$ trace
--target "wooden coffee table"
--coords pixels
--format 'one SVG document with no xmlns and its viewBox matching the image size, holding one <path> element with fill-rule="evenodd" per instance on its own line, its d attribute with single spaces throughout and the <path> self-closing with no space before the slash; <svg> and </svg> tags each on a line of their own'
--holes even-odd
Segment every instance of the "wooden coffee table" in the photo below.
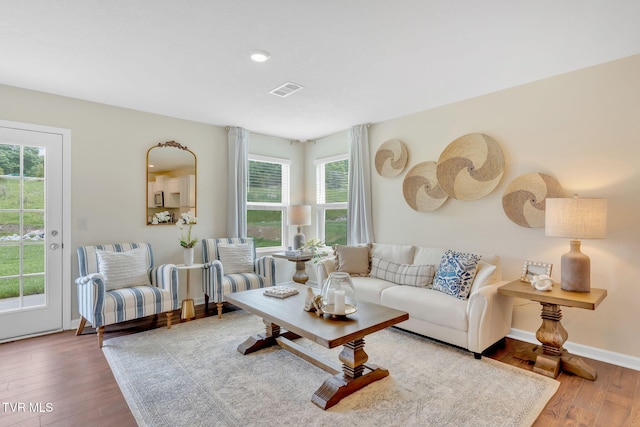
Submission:
<svg viewBox="0 0 640 427">
<path fill-rule="evenodd" d="M 299 294 L 281 299 L 263 295 L 264 288 L 229 294 L 225 298 L 233 304 L 261 317 L 266 326 L 266 332 L 252 336 L 238 346 L 238 351 L 243 354 L 248 354 L 276 344 L 332 374 L 312 396 L 311 401 L 322 409 L 327 409 L 337 404 L 340 400 L 366 386 L 389 375 L 389 371 L 376 365 L 366 364 L 368 356 L 364 350 L 364 336 L 409 319 L 408 313 L 366 302 L 358 302 L 358 312 L 347 317 L 335 318 L 325 315 L 320 317 L 303 309 L 308 286 L 287 282 L 286 286 L 298 288 Z M 328 348 L 334 348 L 340 345 L 344 347 L 338 358 L 342 365 L 333 362 L 314 354 L 291 340 L 302 337 Z"/>
</svg>

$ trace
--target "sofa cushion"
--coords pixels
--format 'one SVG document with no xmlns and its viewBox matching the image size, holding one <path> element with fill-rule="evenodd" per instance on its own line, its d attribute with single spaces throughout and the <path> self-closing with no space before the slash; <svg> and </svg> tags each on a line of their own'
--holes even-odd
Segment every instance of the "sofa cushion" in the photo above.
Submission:
<svg viewBox="0 0 640 427">
<path fill-rule="evenodd" d="M 249 273 L 254 273 L 253 258 L 253 248 L 251 243 L 218 243 L 218 253 L 220 262 L 224 265 L 224 274 Z"/>
<path fill-rule="evenodd" d="M 334 245 L 334 251 L 336 263 L 336 271 L 346 272 L 352 275 L 366 276 L 369 275 L 370 269 L 370 254 L 369 245 L 358 245 L 354 246 L 340 245 Z"/>
<path fill-rule="evenodd" d="M 413 263 L 415 248 L 414 246 L 410 245 L 386 244 L 374 243 L 371 249 L 371 255 L 386 259 L 395 262 L 402 264 L 409 264 Z"/>
<path fill-rule="evenodd" d="M 371 276 L 392 282 L 396 284 L 423 287 L 431 285 L 435 270 L 435 265 L 423 265 L 401 264 L 382 258 L 376 256 L 372 256 L 372 261 Z"/>
<path fill-rule="evenodd" d="M 103 275 L 105 283 L 106 291 L 127 287 L 146 285 L 150 285 L 150 281 L 148 273 L 147 248 L 142 247 L 123 252 L 106 251 L 99 249 L 95 251 L 98 258 L 98 264 L 99 272 Z"/>
<path fill-rule="evenodd" d="M 462 300 L 466 299 L 470 293 L 472 284 L 475 277 L 480 256 L 478 255 L 450 250 L 446 250 L 441 260 L 433 282 L 432 288 Z"/>
<path fill-rule="evenodd" d="M 380 297 L 382 292 L 386 289 L 392 287 L 396 287 L 399 286 L 391 282 L 376 278 L 370 277 L 353 277 L 351 278 L 355 291 L 357 300 L 361 300 L 376 304 L 380 304 Z"/>
<path fill-rule="evenodd" d="M 381 295 L 380 304 L 392 308 L 408 312 L 411 318 L 466 332 L 468 329 L 468 324 L 467 309 L 468 301 L 454 298 L 441 292 L 429 289 L 405 286 L 394 286 L 383 290 Z"/>
<path fill-rule="evenodd" d="M 446 249 L 438 248 L 420 247 L 416 247 L 412 264 L 432 264 L 438 266 Z"/>
</svg>

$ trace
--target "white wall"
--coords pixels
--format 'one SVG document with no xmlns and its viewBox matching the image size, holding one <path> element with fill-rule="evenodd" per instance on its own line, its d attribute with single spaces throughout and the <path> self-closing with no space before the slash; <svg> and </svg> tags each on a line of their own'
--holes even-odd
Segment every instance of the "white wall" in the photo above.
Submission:
<svg viewBox="0 0 640 427">
<path fill-rule="evenodd" d="M 510 221 L 504 213 L 501 200 L 507 185 L 522 173 L 541 172 L 554 176 L 569 196 L 575 192 L 584 197 L 608 198 L 608 234 L 604 240 L 583 240 L 582 251 L 591 257 L 591 286 L 608 290 L 608 296 L 595 311 L 563 307 L 563 323 L 569 334 L 569 341 L 636 357 L 640 357 L 640 337 L 636 329 L 640 322 L 640 286 L 636 283 L 640 273 L 637 257 L 640 253 L 640 227 L 636 219 L 640 211 L 640 68 L 640 55 L 377 124 L 370 128 L 371 156 L 387 139 L 398 138 L 408 146 L 410 160 L 407 168 L 398 178 L 381 178 L 373 169 L 373 208 L 374 230 L 377 241 L 432 246 L 498 254 L 503 260 L 503 279 L 518 279 L 524 259 L 554 263 L 553 276 L 557 282 L 560 278 L 560 256 L 569 250 L 568 239 L 545 237 L 543 228 L 524 228 Z M 409 207 L 402 196 L 402 183 L 407 170 L 421 161 L 437 161 L 441 152 L 457 137 L 473 132 L 484 132 L 500 142 L 506 159 L 505 174 L 498 187 L 485 198 L 475 201 L 448 200 L 440 209 L 430 213 L 418 213 Z M 512 327 L 534 333 L 540 325 L 540 304 L 517 300 Z"/>
<path fill-rule="evenodd" d="M 198 190 L 197 215 L 200 221 L 193 231 L 200 237 L 224 235 L 226 222 L 227 134 L 223 128 L 89 102 L 0 85 L 0 119 L 66 128 L 71 130 L 71 165 L 72 189 L 71 225 L 72 243 L 72 279 L 78 276 L 75 248 L 82 245 L 115 242 L 146 241 L 152 244 L 157 263 L 169 262 L 182 263 L 182 251 L 179 242 L 180 231 L 174 226 L 146 226 L 146 153 L 148 148 L 160 142 L 174 140 L 186 146 L 196 154 L 198 161 L 197 182 Z M 72 290 L 72 318 L 78 318 L 75 284 L 66 283 Z M 199 277 L 192 276 L 192 296 L 202 296 Z M 200 244 L 196 248 L 196 260 L 201 259 Z M 186 288 L 181 287 L 183 296 Z"/>
</svg>

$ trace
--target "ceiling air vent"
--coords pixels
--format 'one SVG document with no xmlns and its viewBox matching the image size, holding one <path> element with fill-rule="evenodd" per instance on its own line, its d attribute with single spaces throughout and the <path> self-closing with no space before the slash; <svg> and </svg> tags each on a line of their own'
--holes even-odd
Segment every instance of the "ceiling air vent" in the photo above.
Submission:
<svg viewBox="0 0 640 427">
<path fill-rule="evenodd" d="M 291 82 L 287 82 L 276 88 L 270 91 L 269 93 L 280 97 L 286 97 L 304 88 L 302 86 Z"/>
</svg>

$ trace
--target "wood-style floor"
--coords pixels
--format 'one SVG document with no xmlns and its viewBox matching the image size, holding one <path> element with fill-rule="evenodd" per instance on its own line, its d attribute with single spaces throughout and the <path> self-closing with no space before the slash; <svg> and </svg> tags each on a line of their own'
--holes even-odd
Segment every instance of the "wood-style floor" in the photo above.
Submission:
<svg viewBox="0 0 640 427">
<path fill-rule="evenodd" d="M 70 331 L 8 343 L 0 344 L 0 426 L 135 426 L 136 422 L 128 407 L 105 358 L 98 346 L 98 340 L 92 329 L 86 328 L 82 336 L 77 337 Z M 594 382 L 563 373 L 558 378 L 561 385 L 534 425 L 539 426 L 640 426 L 640 372 L 597 361 L 587 360 L 597 369 L 598 377 Z M 164 315 L 156 321 L 151 318 L 106 327 L 105 344 L 113 337 L 165 326 Z M 533 366 L 512 356 L 514 348 L 523 343 L 506 338 L 505 347 L 494 349 L 486 356 L 531 371 Z M 206 314 L 203 306 L 196 306 L 196 319 L 214 314 L 214 308 Z M 175 311 L 173 319 L 180 319 L 179 311 Z M 476 361 L 470 356 L 470 363 Z"/>
</svg>

